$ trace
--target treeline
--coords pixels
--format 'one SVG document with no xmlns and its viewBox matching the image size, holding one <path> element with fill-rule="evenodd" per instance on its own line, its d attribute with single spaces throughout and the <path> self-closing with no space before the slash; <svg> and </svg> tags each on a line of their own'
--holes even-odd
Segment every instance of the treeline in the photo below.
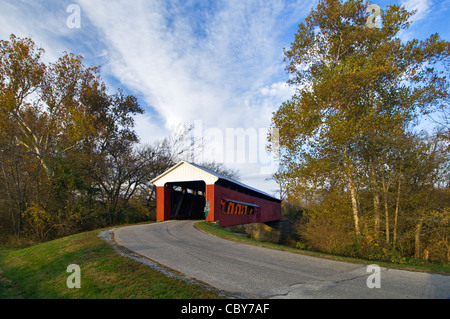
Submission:
<svg viewBox="0 0 450 319">
<path fill-rule="evenodd" d="M 409 261 L 413 258 L 434 261 L 450 262 L 450 181 L 448 171 L 448 154 L 442 141 L 436 137 L 415 136 L 404 140 L 403 148 L 391 149 L 392 158 L 383 160 L 376 169 L 373 162 L 365 160 L 352 167 L 356 175 L 354 179 L 357 205 L 358 229 L 356 229 L 347 177 L 338 165 L 330 164 L 335 170 L 333 174 L 325 170 L 315 174 L 315 178 L 324 180 L 316 180 L 314 184 L 307 185 L 311 176 L 305 174 L 303 178 L 295 180 L 298 184 L 284 188 L 284 212 L 296 219 L 301 247 L 333 254 L 402 263 Z M 281 173 L 278 178 L 283 179 L 285 174 Z M 303 170 L 296 170 L 301 174 Z"/>
<path fill-rule="evenodd" d="M 287 212 L 304 208 L 298 231 L 302 239 L 301 246 L 330 253 L 399 262 L 412 258 L 418 258 L 433 261 L 450 261 L 450 178 L 449 171 L 450 119 L 449 102 L 450 43 L 442 40 L 437 33 L 422 41 L 414 39 L 405 43 L 398 38 L 398 32 L 408 29 L 412 14 L 396 4 L 381 10 L 381 27 L 368 27 L 367 22 L 367 2 L 358 0 L 348 1 L 327 0 L 320 3 L 302 23 L 290 48 L 285 51 L 290 83 L 296 87 L 296 94 L 282 105 L 273 118 L 273 127 L 279 129 L 280 170 L 276 175 L 286 202 Z M 424 119 L 433 119 L 434 131 L 427 133 L 419 131 L 418 124 Z"/>
<path fill-rule="evenodd" d="M 150 181 L 183 158 L 192 155 L 189 142 L 191 127 L 180 126 L 174 135 L 152 145 L 141 145 L 134 129 L 134 115 L 144 113 L 135 96 L 126 95 L 120 90 L 112 94 L 102 81 L 97 67 L 85 67 L 82 56 L 66 53 L 55 62 L 43 63 L 43 51 L 30 38 L 18 38 L 11 34 L 9 41 L 0 41 L 0 243 L 16 243 L 26 241 L 39 242 L 79 232 L 118 224 L 152 220 L 155 216 L 155 190 Z M 205 165 L 234 177 L 238 174 L 216 163 L 206 163 Z"/>
</svg>

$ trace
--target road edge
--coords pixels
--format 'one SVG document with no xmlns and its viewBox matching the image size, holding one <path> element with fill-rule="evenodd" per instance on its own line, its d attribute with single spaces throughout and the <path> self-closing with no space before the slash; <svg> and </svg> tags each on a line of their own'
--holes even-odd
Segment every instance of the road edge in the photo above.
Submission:
<svg viewBox="0 0 450 319">
<path fill-rule="evenodd" d="M 112 228 L 106 230 L 99 233 L 98 236 L 111 247 L 113 248 L 115 252 L 124 257 L 129 258 L 135 261 L 143 264 L 154 270 L 159 272 L 169 277 L 176 279 L 181 280 L 186 283 L 191 285 L 195 285 L 207 290 L 213 291 L 217 293 L 226 299 L 247 299 L 240 295 L 226 291 L 218 289 L 208 284 L 203 282 L 187 276 L 179 272 L 168 267 L 158 263 L 152 260 L 147 257 L 143 256 L 124 247 L 117 243 L 114 238 L 114 232 L 117 228 Z"/>
</svg>

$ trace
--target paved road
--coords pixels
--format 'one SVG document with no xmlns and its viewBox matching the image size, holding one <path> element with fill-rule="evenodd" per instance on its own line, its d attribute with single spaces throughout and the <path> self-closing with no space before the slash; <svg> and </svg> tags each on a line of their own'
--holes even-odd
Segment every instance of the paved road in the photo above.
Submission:
<svg viewBox="0 0 450 319">
<path fill-rule="evenodd" d="M 114 237 L 117 244 L 190 277 L 224 291 L 248 298 L 393 298 L 450 298 L 450 276 L 438 275 L 381 268 L 380 277 L 381 288 L 367 288 L 367 279 L 372 273 L 367 272 L 367 265 L 339 262 L 248 245 L 225 240 L 204 233 L 196 229 L 193 221 L 171 221 L 160 223 L 125 227 L 114 230 Z"/>
</svg>

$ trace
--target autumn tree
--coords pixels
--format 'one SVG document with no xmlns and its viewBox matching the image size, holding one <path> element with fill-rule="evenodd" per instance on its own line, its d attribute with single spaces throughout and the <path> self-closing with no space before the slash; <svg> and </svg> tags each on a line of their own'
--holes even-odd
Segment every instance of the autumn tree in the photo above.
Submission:
<svg viewBox="0 0 450 319">
<path fill-rule="evenodd" d="M 91 203 L 102 201 L 100 191 L 106 191 L 88 170 L 97 163 L 103 163 L 110 158 L 121 158 L 122 162 L 131 161 L 130 148 L 139 141 L 133 129 L 134 123 L 133 115 L 143 112 L 136 98 L 119 91 L 110 95 L 99 74 L 99 67 L 85 67 L 82 57 L 67 52 L 55 62 L 44 63 L 42 57 L 45 51 L 37 46 L 30 38 L 21 38 L 11 35 L 9 41 L 0 40 L 0 127 L 2 167 L 1 182 L 6 188 L 2 195 L 7 199 L 8 205 L 3 205 L 2 210 L 11 209 L 17 211 L 10 214 L 15 235 L 19 234 L 23 212 L 39 212 L 31 216 L 35 219 L 49 214 L 53 217 L 40 225 L 46 225 L 53 220 L 52 231 L 54 236 L 62 235 L 83 219 L 83 213 L 89 209 Z M 113 167 L 104 165 L 102 169 L 116 172 L 122 168 L 116 160 Z M 39 229 L 40 239 L 47 238 L 50 231 Z M 99 174 L 104 178 L 107 174 Z"/>
<path fill-rule="evenodd" d="M 449 84 L 446 71 L 450 63 L 450 44 L 435 34 L 423 41 L 414 39 L 405 43 L 398 38 L 399 32 L 408 28 L 413 13 L 395 4 L 380 10 L 381 23 L 377 26 L 372 23 L 372 5 L 370 1 L 354 0 L 347 1 L 323 0 L 318 5 L 300 25 L 290 48 L 285 50 L 287 71 L 290 76 L 288 83 L 296 88 L 294 96 L 283 104 L 273 116 L 272 127 L 280 129 L 281 169 L 275 177 L 291 188 L 291 192 L 312 194 L 318 202 L 335 193 L 329 190 L 338 190 L 348 196 L 348 210 L 353 221 L 353 232 L 358 239 L 362 234 L 361 223 L 361 195 L 370 190 L 373 197 L 374 228 L 378 231 L 384 216 L 386 241 L 390 242 L 391 216 L 391 194 L 395 190 L 401 189 L 402 161 L 400 154 L 401 142 L 413 129 L 421 114 L 428 114 L 446 107 L 449 95 Z"/>
</svg>

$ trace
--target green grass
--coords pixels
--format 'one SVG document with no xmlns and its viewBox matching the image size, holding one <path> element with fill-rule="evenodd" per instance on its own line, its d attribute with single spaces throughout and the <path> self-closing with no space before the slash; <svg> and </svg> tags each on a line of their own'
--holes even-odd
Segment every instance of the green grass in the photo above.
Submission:
<svg viewBox="0 0 450 319">
<path fill-rule="evenodd" d="M 274 249 L 312 256 L 315 257 L 347 262 L 365 264 L 376 264 L 382 267 L 392 268 L 406 270 L 417 271 L 450 275 L 450 264 L 436 263 L 429 263 L 423 262 L 423 264 L 414 263 L 398 264 L 379 261 L 361 259 L 357 258 L 332 255 L 318 252 L 303 250 L 287 246 L 271 243 L 258 241 L 254 239 L 241 236 L 225 228 L 223 228 L 214 223 L 202 221 L 195 224 L 196 228 L 208 233 L 225 239 L 247 244 Z"/>
<path fill-rule="evenodd" d="M 43 299 L 194 299 L 199 298 L 203 299 L 222 298 L 217 292 L 199 285 L 189 284 L 182 280 L 167 276 L 140 263 L 117 254 L 108 244 L 98 237 L 99 231 L 94 231 L 80 234 L 25 248 L 0 247 L 0 299 L 32 299 L 36 298 Z M 72 274 L 66 271 L 69 264 L 78 264 L 81 269 L 81 289 L 68 289 L 66 282 L 67 278 Z"/>
</svg>

